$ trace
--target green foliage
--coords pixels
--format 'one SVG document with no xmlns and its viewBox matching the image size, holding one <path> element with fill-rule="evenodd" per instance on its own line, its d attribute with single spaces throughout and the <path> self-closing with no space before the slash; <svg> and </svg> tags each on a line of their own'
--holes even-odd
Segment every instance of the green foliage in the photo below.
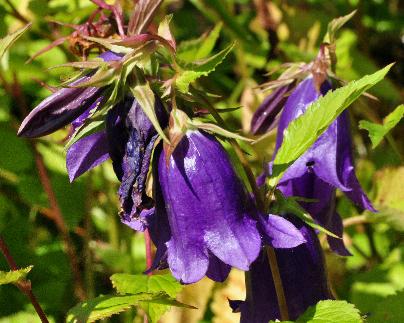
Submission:
<svg viewBox="0 0 404 323">
<path fill-rule="evenodd" d="M 273 173 L 269 183 L 272 187 L 276 185 L 288 167 L 306 151 L 339 115 L 343 111 L 366 91 L 384 78 L 393 65 L 389 65 L 373 74 L 365 76 L 359 80 L 351 82 L 343 87 L 328 93 L 311 104 L 303 115 L 292 121 L 285 130 L 282 144 L 277 153 L 273 166 Z"/>
<path fill-rule="evenodd" d="M 0 285 L 8 284 L 12 283 L 16 283 L 24 279 L 34 266 L 30 266 L 25 268 L 24 268 L 13 271 L 6 272 L 0 271 Z"/>
<path fill-rule="evenodd" d="M 377 304 L 372 313 L 368 318 L 367 322 L 371 323 L 384 322 L 400 322 L 404 316 L 404 308 L 402 305 L 404 301 L 404 291 L 401 291 L 396 294 L 390 296 L 386 298 L 382 301 Z"/>
<path fill-rule="evenodd" d="M 170 298 L 175 298 L 182 289 L 182 287 L 170 274 L 162 275 L 156 275 L 150 276 L 140 275 L 114 274 L 111 278 L 112 283 L 117 292 L 121 294 L 155 293 L 162 291 L 166 293 Z M 160 318 L 171 306 L 167 305 L 154 303 L 142 303 L 140 305 L 148 315 L 152 323 L 153 322 L 157 322 Z"/>
<path fill-rule="evenodd" d="M 0 60 L 1 60 L 3 56 L 10 47 L 30 26 L 30 24 L 29 24 L 24 27 L 19 29 L 12 33 L 1 39 L 0 40 Z"/>
<path fill-rule="evenodd" d="M 177 87 L 181 92 L 186 93 L 188 92 L 189 86 L 192 82 L 201 77 L 207 75 L 215 70 L 216 66 L 220 64 L 225 58 L 233 48 L 234 44 L 227 47 L 218 53 L 208 58 L 203 59 L 192 63 L 188 63 L 179 61 L 178 64 L 180 66 L 181 70 L 177 76 L 175 81 Z"/>
<path fill-rule="evenodd" d="M 369 137 L 371 140 L 373 149 L 377 147 L 380 143 L 383 138 L 397 125 L 404 116 L 404 105 L 399 105 L 394 111 L 384 118 L 382 125 L 370 122 L 365 120 L 361 120 L 359 124 L 359 128 L 367 130 L 369 133 Z"/>
<path fill-rule="evenodd" d="M 336 322 L 345 323 L 361 323 L 362 321 L 361 317 L 358 310 L 354 305 L 344 301 L 325 300 L 320 302 L 306 310 L 306 312 L 298 318 L 296 322 L 301 323 L 332 323 Z"/>
</svg>

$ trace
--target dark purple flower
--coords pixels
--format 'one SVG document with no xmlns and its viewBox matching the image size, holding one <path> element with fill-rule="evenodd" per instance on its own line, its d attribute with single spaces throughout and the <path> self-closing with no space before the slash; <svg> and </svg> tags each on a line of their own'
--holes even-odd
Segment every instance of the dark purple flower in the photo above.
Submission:
<svg viewBox="0 0 404 323">
<path fill-rule="evenodd" d="M 288 249 L 275 249 L 278 264 L 289 314 L 291 320 L 294 320 L 302 314 L 308 307 L 317 303 L 318 301 L 333 298 L 328 286 L 323 255 L 316 233 L 309 227 L 298 220 L 294 220 L 304 237 L 306 242 L 294 248 Z M 266 253 L 261 252 L 259 256 L 251 266 L 250 273 L 250 285 L 252 295 L 244 301 L 230 301 L 230 304 L 234 311 L 241 312 L 241 323 L 266 323 L 272 320 L 280 319 L 280 312 L 278 306 L 276 293 L 270 267 Z"/>
<path fill-rule="evenodd" d="M 23 121 L 18 131 L 18 135 L 31 138 L 45 136 L 69 124 L 94 105 L 103 92 L 105 88 L 89 87 L 70 87 L 60 89 L 45 99 L 34 109 L 30 113 Z M 105 61 L 119 60 L 121 57 L 111 52 L 107 52 L 100 55 Z M 69 84 L 71 86 L 77 85 L 90 79 L 91 75 L 87 75 Z"/>
<path fill-rule="evenodd" d="M 287 169 L 278 186 L 281 191 L 287 196 L 297 196 L 319 200 L 315 202 L 302 204 L 318 223 L 339 236 L 342 236 L 342 221 L 335 209 L 335 193 L 337 188 L 344 192 L 355 204 L 364 209 L 375 211 L 362 189 L 356 177 L 354 167 L 352 155 L 352 147 L 349 122 L 347 112 L 343 112 L 318 139 L 307 152 L 298 159 L 292 166 Z M 290 122 L 306 111 L 307 106 L 321 95 L 330 90 L 331 86 L 328 81 L 323 83 L 319 93 L 316 89 L 312 77 L 308 77 L 299 84 L 287 100 L 279 122 L 277 141 L 274 156 L 282 143 L 284 131 Z M 342 255 L 349 255 L 341 239 L 327 237 L 331 248 L 336 252 Z"/>
<path fill-rule="evenodd" d="M 257 211 L 240 180 L 237 176 L 224 149 L 214 137 L 202 131 L 187 131 L 167 162 L 165 154 L 160 149 L 155 152 L 154 198 L 156 203 L 156 212 L 147 219 L 152 238 L 157 247 L 157 255 L 154 268 L 166 262 L 175 277 L 184 283 L 196 282 L 206 275 L 215 281 L 223 281 L 227 276 L 232 266 L 246 271 L 256 258 L 261 248 L 260 232 L 268 243 L 276 247 L 286 248 L 300 244 L 305 241 L 298 230 L 283 218 L 275 216 L 259 217 Z M 258 218 L 260 226 L 256 227 Z M 154 233 L 159 229 L 159 234 Z"/>
<path fill-rule="evenodd" d="M 294 87 L 294 83 L 293 83 L 280 87 L 276 89 L 268 96 L 265 99 L 255 112 L 252 118 L 251 123 L 250 130 L 252 134 L 256 135 L 261 134 L 268 132 L 273 129 L 276 125 L 278 121 L 277 117 L 279 113 L 282 109 L 287 99 L 287 95 L 290 90 Z"/>
</svg>

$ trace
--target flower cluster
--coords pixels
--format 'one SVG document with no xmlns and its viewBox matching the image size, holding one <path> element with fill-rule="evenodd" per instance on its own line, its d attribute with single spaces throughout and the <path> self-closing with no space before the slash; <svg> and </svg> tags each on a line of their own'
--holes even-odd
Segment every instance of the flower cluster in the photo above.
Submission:
<svg viewBox="0 0 404 323">
<path fill-rule="evenodd" d="M 143 54 L 137 47 L 131 51 L 122 45 L 138 46 L 142 42 L 150 41 L 144 50 L 146 58 L 156 47 L 155 41 L 160 41 L 171 50 L 175 48 L 175 41 L 158 35 L 138 34 L 127 38 L 114 47 L 122 50 L 121 54 L 108 51 L 100 55 L 105 63 L 115 62 L 119 83 L 110 82 L 108 71 L 87 74 L 54 93 L 38 105 L 24 120 L 18 132 L 19 136 L 36 137 L 47 135 L 70 124 L 70 138 L 72 142 L 67 151 L 66 166 L 71 181 L 110 158 L 119 182 L 120 220 L 135 231 L 148 231 L 156 248 L 153 264 L 147 271 L 169 268 L 176 279 L 185 284 L 197 282 L 205 276 L 220 282 L 226 279 L 232 267 L 249 272 L 251 292 L 245 301 L 230 301 L 234 311 L 241 311 L 241 321 L 261 323 L 281 318 L 276 286 L 271 273 L 267 251 L 274 247 L 290 318 L 295 319 L 318 300 L 333 298 L 328 285 L 322 252 L 316 231 L 291 213 L 271 214 L 257 201 L 259 197 L 250 195 L 242 180 L 238 176 L 225 149 L 213 134 L 220 126 L 204 127 L 202 123 L 182 122 L 174 116 L 179 109 L 187 121 L 195 118 L 195 110 L 179 107 L 170 88 L 175 82 L 176 77 L 152 87 L 142 88 L 146 83 L 145 70 L 135 64 Z M 348 116 L 344 111 L 305 153 L 288 168 L 277 187 L 287 197 L 298 196 L 306 199 L 300 204 L 318 224 L 335 235 L 327 237 L 331 249 L 341 255 L 350 255 L 342 240 L 342 221 L 336 210 L 335 199 L 337 187 L 360 207 L 375 211 L 361 188 L 354 171 Z M 309 104 L 332 89 L 327 77 L 319 82 L 314 73 L 306 71 L 304 80 L 295 79 L 279 87 L 267 97 L 252 119 L 251 130 L 252 134 L 262 134 L 278 126 L 274 159 L 282 143 L 284 131 L 292 121 L 305 112 Z M 94 115 L 102 126 L 79 136 L 80 131 L 93 121 Z M 261 186 L 271 173 L 272 163 L 268 163 L 258 181 Z M 149 196 L 146 188 L 148 180 L 152 180 L 153 192 Z M 174 127 L 180 129 L 174 140 L 170 136 Z M 145 102 L 153 102 L 150 108 Z"/>
</svg>

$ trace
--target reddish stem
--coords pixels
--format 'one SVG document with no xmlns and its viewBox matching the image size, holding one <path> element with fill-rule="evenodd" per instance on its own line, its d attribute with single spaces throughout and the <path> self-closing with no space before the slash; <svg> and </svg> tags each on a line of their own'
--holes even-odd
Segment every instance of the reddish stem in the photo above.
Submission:
<svg viewBox="0 0 404 323">
<path fill-rule="evenodd" d="M 32 291 L 32 287 L 30 281 L 23 281 L 17 283 L 18 288 L 29 298 L 35 310 L 40 318 L 42 323 L 49 323 L 49 322 L 43 310 Z M 6 259 L 7 262 L 11 269 L 14 271 L 19 269 L 10 252 L 4 240 L 0 237 L 0 249 Z"/>
</svg>

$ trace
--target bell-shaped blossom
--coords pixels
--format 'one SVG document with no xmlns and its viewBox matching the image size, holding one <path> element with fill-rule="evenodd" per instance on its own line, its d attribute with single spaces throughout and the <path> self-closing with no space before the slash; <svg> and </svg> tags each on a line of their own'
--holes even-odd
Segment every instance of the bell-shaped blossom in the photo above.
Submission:
<svg viewBox="0 0 404 323">
<path fill-rule="evenodd" d="M 346 111 L 340 115 L 306 152 L 287 169 L 278 186 L 281 191 L 287 196 L 298 196 L 316 200 L 317 202 L 301 203 L 318 223 L 337 235 L 341 237 L 343 228 L 341 218 L 335 211 L 335 193 L 337 188 L 344 192 L 355 204 L 364 209 L 375 211 L 356 178 L 352 154 L 352 147 L 348 115 Z M 283 140 L 283 133 L 291 121 L 304 113 L 310 103 L 331 89 L 329 82 L 325 81 L 318 92 L 316 88 L 312 77 L 308 77 L 297 86 L 286 102 L 280 118 L 274 157 Z M 330 247 L 336 252 L 342 255 L 349 255 L 341 239 L 328 237 Z"/>
<path fill-rule="evenodd" d="M 306 242 L 294 248 L 286 249 L 275 249 L 276 256 L 290 319 L 294 320 L 302 314 L 308 307 L 317 303 L 318 301 L 333 298 L 328 285 L 327 280 L 323 255 L 316 233 L 309 227 L 298 220 L 293 220 L 305 238 Z M 250 282 L 251 296 L 244 301 L 230 301 L 231 306 L 235 312 L 241 312 L 241 323 L 266 323 L 272 320 L 281 319 L 277 299 L 276 292 L 267 256 L 265 252 L 261 252 L 259 256 L 251 266 L 249 278 Z"/>
<path fill-rule="evenodd" d="M 70 87 L 60 89 L 45 99 L 36 108 L 35 107 L 23 121 L 18 131 L 18 135 L 31 138 L 45 136 L 67 125 L 94 106 L 94 105 L 103 93 L 106 88 L 90 87 L 73 87 L 89 80 L 92 75 L 87 75 L 69 84 Z M 99 56 L 106 61 L 119 60 L 122 58 L 112 52 L 105 52 Z"/>
<path fill-rule="evenodd" d="M 275 216 L 260 216 L 240 180 L 237 176 L 225 151 L 221 145 L 213 136 L 201 131 L 187 131 L 167 161 L 165 153 L 160 150 L 155 153 L 156 164 L 158 171 L 154 170 L 154 196 L 156 204 L 155 213 L 147 218 L 152 238 L 157 247 L 157 255 L 154 266 L 166 262 L 175 277 L 183 283 L 194 283 L 206 275 L 215 281 L 223 281 L 227 276 L 232 266 L 247 271 L 250 265 L 257 257 L 261 248 L 261 234 L 265 236 L 266 242 L 277 247 L 286 248 L 303 243 L 304 239 L 296 228 L 283 218 Z M 156 229 L 160 230 L 160 234 L 155 234 Z"/>
<path fill-rule="evenodd" d="M 265 99 L 255 112 L 252 117 L 250 129 L 252 134 L 257 135 L 266 133 L 275 128 L 279 120 L 278 115 L 284 106 L 285 102 L 286 102 L 288 93 L 290 92 L 294 85 L 293 83 L 287 85 L 281 86 L 276 89 L 269 95 Z"/>
</svg>

